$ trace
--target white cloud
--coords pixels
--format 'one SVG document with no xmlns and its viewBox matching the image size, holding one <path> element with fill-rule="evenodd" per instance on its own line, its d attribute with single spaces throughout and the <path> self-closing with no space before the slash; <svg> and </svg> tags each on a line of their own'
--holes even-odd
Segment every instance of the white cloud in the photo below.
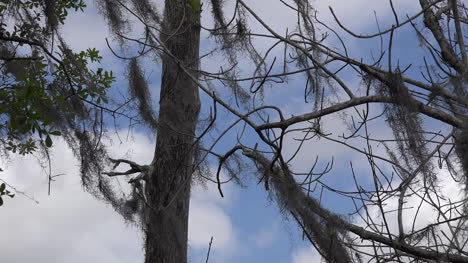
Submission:
<svg viewBox="0 0 468 263">
<path fill-rule="evenodd" d="M 415 230 L 421 229 L 431 223 L 436 223 L 437 220 L 444 221 L 440 216 L 435 207 L 443 207 L 442 211 L 448 211 L 450 204 L 462 200 L 463 196 L 463 185 L 454 181 L 447 170 L 439 169 L 435 171 L 438 175 L 439 181 L 435 183 L 437 189 L 438 199 L 432 192 L 429 196 L 424 194 L 422 187 L 422 181 L 418 186 L 414 186 L 407 191 L 403 208 L 403 226 L 406 233 L 410 232 L 414 222 Z M 398 222 L 397 218 L 398 200 L 398 195 L 386 200 L 382 208 L 387 212 L 385 216 L 388 223 L 389 228 L 392 233 L 398 233 Z M 383 221 L 379 207 L 373 206 L 369 208 L 369 214 L 376 224 Z M 364 225 L 361 220 L 357 219 L 357 224 Z M 452 211 L 453 217 L 457 216 L 455 211 Z M 424 197 L 425 202 L 421 202 L 421 197 Z M 444 215 L 451 216 L 448 212 Z M 413 191 L 417 192 L 416 196 Z M 445 227 L 446 223 L 441 226 Z M 431 200 L 435 202 L 433 204 Z M 456 223 L 451 224 L 456 225 Z"/>
<path fill-rule="evenodd" d="M 374 11 L 376 12 L 380 23 L 388 24 L 389 23 L 394 23 L 393 13 L 389 5 L 389 1 L 383 0 L 367 1 L 369 0 L 311 0 L 310 5 L 317 13 L 319 20 L 335 28 L 337 25 L 330 12 L 329 7 L 330 5 L 342 23 L 353 29 L 358 30 L 369 29 L 369 26 L 376 29 Z M 297 12 L 286 6 L 281 1 L 261 0 L 245 0 L 246 4 L 251 8 L 271 27 L 279 33 L 285 33 L 286 28 L 289 27 L 289 31 L 294 28 L 297 21 Z M 418 1 L 394 0 L 394 7 L 399 16 L 400 21 L 405 18 L 406 14 L 411 15 L 417 12 L 419 5 Z M 293 0 L 284 1 L 291 6 L 296 7 Z M 255 25 L 256 29 L 261 25 Z"/>
<path fill-rule="evenodd" d="M 438 174 L 438 182 L 435 183 L 438 197 L 435 196 L 434 193 L 430 193 L 430 197 L 423 192 L 421 185 L 412 187 L 412 189 L 418 193 L 418 195 L 414 194 L 410 188 L 407 192 L 403 208 L 402 221 L 403 227 L 405 234 L 411 233 L 414 225 L 414 231 L 420 230 L 426 227 L 430 224 L 434 224 L 445 221 L 444 215 L 448 218 L 455 218 L 461 215 L 453 209 L 454 204 L 464 198 L 463 190 L 461 185 L 453 180 L 448 171 L 443 169 L 435 170 Z M 386 213 L 385 218 L 388 224 L 388 228 L 392 234 L 398 235 L 398 197 L 398 196 L 387 199 L 382 206 Z M 452 227 L 457 227 L 458 219 L 450 222 L 450 226 L 446 223 L 442 223 L 434 230 L 434 234 L 439 237 L 436 242 L 439 244 L 449 244 L 454 241 L 452 233 L 450 228 Z M 370 217 L 376 225 L 383 224 L 383 219 L 382 214 L 379 207 L 370 205 L 367 209 Z M 366 223 L 360 218 L 356 216 L 354 219 L 354 223 L 365 228 Z M 370 245 L 369 247 L 362 247 L 361 250 L 373 254 L 373 250 Z M 417 244 L 423 246 L 428 242 L 423 240 Z M 443 214 L 436 209 L 436 206 L 440 207 Z M 360 244 L 371 244 L 367 241 Z M 457 234 L 459 239 L 462 234 Z M 463 242 L 461 239 L 457 242 Z M 424 201 L 420 198 L 423 197 Z"/>
<path fill-rule="evenodd" d="M 350 167 L 348 162 L 353 161 L 353 167 L 357 170 L 362 168 L 365 172 L 369 168 L 367 158 L 362 154 L 342 144 L 317 136 L 311 138 L 314 133 L 310 132 L 307 136 L 308 139 L 301 143 L 306 133 L 302 131 L 287 134 L 283 149 L 283 154 L 287 160 L 295 154 L 300 145 L 301 149 L 291 162 L 294 171 L 303 173 L 308 172 L 313 165 L 318 155 L 318 163 L 315 168 L 314 173 L 321 172 L 326 168 L 327 164 L 331 165 L 332 159 L 334 168 L 329 176 L 334 174 L 341 177 L 336 180 L 341 180 L 343 176 L 351 175 L 351 172 L 345 175 L 340 173 L 336 174 L 336 170 L 342 168 L 348 171 Z M 325 116 L 321 119 L 321 126 L 323 134 L 330 134 L 326 136 L 339 141 L 343 141 L 363 151 L 364 141 L 358 138 L 348 140 L 344 140 L 341 136 L 349 136 L 353 132 L 348 129 L 340 115 L 345 111 L 336 114 L 332 114 Z M 386 125 L 381 125 L 372 130 L 373 132 L 372 136 L 377 136 L 380 138 L 390 135 Z M 295 110 L 301 114 L 312 112 L 311 105 L 301 104 L 305 107 L 299 107 L 300 103 L 290 103 L 290 105 L 296 105 Z M 374 154 L 384 154 L 385 148 L 379 147 L 375 143 Z M 355 121 L 360 119 L 352 108 L 346 111 L 349 115 L 354 117 Z M 292 128 L 307 128 L 312 126 L 309 123 L 301 123 Z M 285 111 L 285 116 L 289 116 L 288 107 Z M 351 119 L 348 116 L 347 123 Z"/>
<path fill-rule="evenodd" d="M 191 196 L 192 196 L 192 200 L 202 202 L 208 202 L 213 203 L 221 207 L 229 207 L 237 198 L 237 194 L 234 183 L 226 183 L 221 185 L 224 197 L 222 198 L 219 191 L 217 183 L 209 181 L 205 185 L 197 184 L 192 187 L 192 191 Z M 228 180 L 228 178 L 222 170 L 220 173 L 220 180 L 224 182 Z M 215 175 L 218 167 L 211 167 L 211 174 Z"/>
<path fill-rule="evenodd" d="M 61 31 L 66 41 L 75 51 L 85 50 L 88 48 L 96 48 L 100 50 L 108 49 L 105 40 L 105 39 L 109 34 L 107 24 L 94 6 L 90 1 L 86 1 L 87 6 L 84 10 L 84 12 L 79 11 L 75 12 L 74 10 L 70 12 Z"/>
<path fill-rule="evenodd" d="M 229 217 L 225 213 L 223 209 L 216 205 L 203 203 L 201 202 L 195 201 L 191 203 L 191 212 L 189 216 L 189 226 L 191 226 L 189 232 L 189 245 L 195 249 L 206 249 L 212 236 L 214 239 L 214 243 L 212 249 L 230 250 L 234 248 L 235 244 L 234 228 Z"/>
<path fill-rule="evenodd" d="M 330 5 L 342 24 L 353 30 L 376 29 L 374 10 L 381 26 L 395 23 L 389 1 L 383 0 L 376 0 L 372 1 L 364 0 L 315 0 L 313 6 L 318 12 L 319 19 L 331 25 L 336 28 L 336 23 L 331 14 L 329 7 Z M 407 14 L 411 16 L 417 12 L 419 5 L 417 1 L 398 0 L 393 1 L 395 9 L 401 22 Z"/>
<path fill-rule="evenodd" d="M 4 216 L 0 217 L 0 229 L 3 237 L 0 241 L 3 262 L 81 262 L 85 261 L 94 262 L 127 262 L 131 260 L 142 260 L 141 242 L 137 229 L 129 225 L 125 225 L 120 217 L 107 205 L 100 202 L 82 190 L 78 178 L 71 173 L 76 163 L 66 161 L 71 154 L 70 151 L 65 151 L 57 158 L 57 162 L 64 166 L 68 164 L 70 168 L 66 170 L 67 174 L 57 178 L 57 182 L 52 185 L 52 196 L 47 196 L 47 184 L 44 176 L 40 174 L 41 169 L 35 160 L 31 158 L 25 158 L 19 162 L 13 162 L 6 170 L 6 180 L 12 183 L 20 189 L 25 189 L 28 194 L 32 194 L 41 203 L 37 204 L 20 195 L 6 201 L 1 209 Z M 117 251 L 128 251 L 119 258 Z"/>
<path fill-rule="evenodd" d="M 224 184 L 222 189 L 225 197 L 221 199 L 216 183 L 208 182 L 206 186 L 199 185 L 195 185 L 192 189 L 189 219 L 189 246 L 193 255 L 202 254 L 203 261 L 212 236 L 213 240 L 211 247 L 210 262 L 223 262 L 229 259 L 240 247 L 238 236 L 235 226 L 228 214 L 227 211 L 232 205 L 236 198 L 236 193 L 232 184 Z M 198 259 L 192 262 L 199 262 L 200 258 L 194 257 Z M 225 174 L 221 174 L 222 179 Z"/>
<path fill-rule="evenodd" d="M 423 229 L 430 224 L 435 224 L 446 220 L 445 215 L 448 219 L 457 217 L 461 215 L 453 209 L 459 201 L 464 199 L 463 185 L 453 179 L 447 170 L 443 169 L 436 169 L 435 171 L 438 175 L 438 179 L 435 185 L 437 190 L 438 198 L 432 192 L 429 199 L 428 195 L 424 195 L 422 185 L 414 186 L 407 191 L 403 208 L 403 228 L 406 234 Z M 398 195 L 390 198 L 386 198 L 382 206 L 385 212 L 385 217 L 388 228 L 392 234 L 398 235 Z M 310 248 L 303 248 L 295 250 L 292 255 L 292 263 L 313 262 L 320 262 L 321 257 L 315 249 L 311 246 Z M 451 228 L 457 227 L 459 220 L 452 220 L 450 228 L 447 223 L 440 224 L 434 232 L 441 237 L 436 241 L 440 244 L 449 244 L 454 241 Z M 377 226 L 383 225 L 383 219 L 381 211 L 379 207 L 375 206 L 367 206 L 368 217 Z M 363 240 L 351 233 L 351 237 L 356 237 L 360 245 L 359 250 L 366 252 L 372 255 L 375 252 L 371 246 L 365 247 L 364 244 L 371 244 L 369 241 Z M 360 216 L 356 216 L 351 220 L 353 224 L 369 229 L 366 223 Z M 422 246 L 427 242 L 423 240 L 418 244 Z M 440 207 L 443 215 L 437 210 L 436 206 Z M 395 188 L 399 182 L 393 182 Z M 463 243 L 462 239 L 457 242 Z M 418 194 L 413 194 L 414 190 Z M 462 235 L 458 234 L 459 239 Z"/>
<path fill-rule="evenodd" d="M 78 163 L 73 157 L 71 152 L 63 142 L 56 141 L 53 149 L 52 174 L 64 173 L 52 183 L 52 195 L 47 197 L 47 179 L 36 159 L 29 157 L 16 158 L 1 167 L 6 171 L 1 174 L 1 178 L 38 200 L 39 205 L 19 194 L 12 199 L 7 199 L 1 208 L 0 227 L 0 251 L 2 262 L 14 263 L 31 262 L 64 263 L 87 262 L 142 262 L 144 253 L 142 249 L 142 235 L 137 227 L 124 223 L 123 219 L 109 206 L 96 199 L 82 189 L 78 173 Z M 235 243 L 235 229 L 223 207 L 223 202 L 216 201 L 211 190 L 205 195 L 203 189 L 195 187 L 190 212 L 190 244 L 193 249 L 207 248 L 210 237 L 214 236 L 214 249 L 221 252 L 231 250 Z M 146 164 L 150 162 L 154 152 L 154 142 L 141 134 L 135 133 L 131 142 L 120 143 L 115 135 L 110 138 L 114 143 L 110 151 L 115 158 L 125 157 Z"/>
</svg>

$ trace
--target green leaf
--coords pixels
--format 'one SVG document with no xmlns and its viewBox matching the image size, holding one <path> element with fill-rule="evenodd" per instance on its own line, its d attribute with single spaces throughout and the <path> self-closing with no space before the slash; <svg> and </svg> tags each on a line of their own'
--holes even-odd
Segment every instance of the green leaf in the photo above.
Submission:
<svg viewBox="0 0 468 263">
<path fill-rule="evenodd" d="M 53 131 L 49 133 L 56 136 L 61 136 L 61 132 L 59 131 Z"/>
<path fill-rule="evenodd" d="M 47 147 L 51 147 L 52 145 L 52 140 L 48 134 L 45 141 L 45 143 Z"/>
<path fill-rule="evenodd" d="M 4 205 L 3 204 L 3 200 L 1 196 L 0 197 L 0 206 Z"/>
<path fill-rule="evenodd" d="M 5 183 L 2 183 L 0 186 L 0 193 L 3 193 L 6 187 Z"/>
</svg>

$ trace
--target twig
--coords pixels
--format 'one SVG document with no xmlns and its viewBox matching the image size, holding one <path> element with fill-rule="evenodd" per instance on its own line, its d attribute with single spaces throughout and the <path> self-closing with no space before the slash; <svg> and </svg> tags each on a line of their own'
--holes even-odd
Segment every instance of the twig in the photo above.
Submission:
<svg viewBox="0 0 468 263">
<path fill-rule="evenodd" d="M 213 236 L 212 236 L 210 241 L 209 243 L 209 247 L 207 252 L 206 263 L 208 263 L 211 249 L 212 244 L 213 240 Z"/>
</svg>

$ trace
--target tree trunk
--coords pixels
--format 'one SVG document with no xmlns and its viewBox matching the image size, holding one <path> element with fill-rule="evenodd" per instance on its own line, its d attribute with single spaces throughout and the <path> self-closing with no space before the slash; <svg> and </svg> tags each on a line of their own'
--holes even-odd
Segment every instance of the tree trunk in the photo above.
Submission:
<svg viewBox="0 0 468 263">
<path fill-rule="evenodd" d="M 145 263 L 187 263 L 188 219 L 192 166 L 194 137 L 200 106 L 198 88 L 179 66 L 179 62 L 164 54 L 162 61 L 162 74 L 160 98 L 159 123 L 157 134 L 157 140 L 152 170 L 147 181 L 146 191 L 148 206 L 145 218 L 146 235 L 145 246 L 146 250 Z M 165 6 L 163 28 L 161 39 L 169 51 L 182 63 L 187 67 L 194 69 L 193 73 L 196 77 L 199 61 L 199 45 L 200 41 L 199 12 L 192 7 L 200 2 L 193 0 L 165 0 Z"/>
</svg>

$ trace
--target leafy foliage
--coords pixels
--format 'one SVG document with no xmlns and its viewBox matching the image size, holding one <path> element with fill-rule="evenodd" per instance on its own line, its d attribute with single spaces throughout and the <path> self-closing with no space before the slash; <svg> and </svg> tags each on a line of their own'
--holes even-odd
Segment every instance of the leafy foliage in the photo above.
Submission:
<svg viewBox="0 0 468 263">
<path fill-rule="evenodd" d="M 3 197 L 6 196 L 12 198 L 14 197 L 14 194 L 10 192 L 10 191 L 6 189 L 6 184 L 4 183 L 3 182 L 0 186 L 0 206 L 2 206 L 4 202 L 3 201 Z"/>
<path fill-rule="evenodd" d="M 115 78 L 112 73 L 99 68 L 94 71 L 89 68 L 89 63 L 99 63 L 102 58 L 97 50 L 92 48 L 76 53 L 72 52 L 60 38 L 58 48 L 58 57 L 54 57 L 44 46 L 51 44 L 47 35 L 49 26 L 40 24 L 45 16 L 48 20 L 56 19 L 58 23 L 63 24 L 70 9 L 83 10 L 86 4 L 81 0 L 70 0 L 66 1 L 3 1 L 0 15 L 5 22 L 8 16 L 15 21 L 13 26 L 2 23 L 0 28 L 3 39 L 0 49 L 2 63 L 1 67 L 0 100 L 1 104 L 0 111 L 0 135 L 5 149 L 22 155 L 30 153 L 37 149 L 36 141 L 41 141 L 48 147 L 52 146 L 52 136 L 60 136 L 61 132 L 54 127 L 53 117 L 50 113 L 51 108 L 60 108 L 68 112 L 70 118 L 74 118 L 77 113 L 71 109 L 67 109 L 70 98 L 76 96 L 82 99 L 99 104 L 108 102 L 106 92 Z M 31 16 L 25 20 L 19 19 L 17 14 L 11 9 L 18 9 Z M 55 13 L 51 14 L 48 9 L 50 5 L 54 6 Z M 42 12 L 38 11 L 43 8 Z"/>
<path fill-rule="evenodd" d="M 35 0 L 19 1 L 1 0 L 0 5 L 0 147 L 4 154 L 15 153 L 22 155 L 30 154 L 41 148 L 45 150 L 53 146 L 54 137 L 65 136 L 69 141 L 73 136 L 76 122 L 92 118 L 84 104 L 102 108 L 108 103 L 107 92 L 115 78 L 112 72 L 96 66 L 101 62 L 102 58 L 97 49 L 92 48 L 79 52 L 73 52 L 61 37 L 59 33 L 59 26 L 64 24 L 70 11 L 83 11 L 86 6 L 83 0 L 47 0 L 43 1 Z"/>
</svg>

